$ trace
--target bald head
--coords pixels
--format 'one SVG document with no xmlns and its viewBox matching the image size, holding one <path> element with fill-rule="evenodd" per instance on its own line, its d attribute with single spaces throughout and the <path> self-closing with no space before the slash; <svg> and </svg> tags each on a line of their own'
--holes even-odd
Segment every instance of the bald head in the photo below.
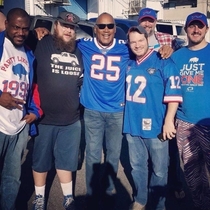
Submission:
<svg viewBox="0 0 210 210">
<path fill-rule="evenodd" d="M 113 16 L 108 13 L 103 13 L 97 18 L 96 23 L 94 29 L 94 33 L 95 33 L 98 44 L 103 47 L 109 47 L 113 43 L 115 34 L 116 32 L 116 27 L 115 22 Z"/>
<path fill-rule="evenodd" d="M 1 11 L 0 14 L 0 32 L 4 30 L 5 30 L 5 23 L 6 17 Z"/>
<path fill-rule="evenodd" d="M 106 12 L 102 13 L 98 16 L 98 17 L 96 21 L 96 24 L 102 21 L 107 18 L 108 18 L 112 21 L 111 22 L 115 23 L 114 19 L 112 15 Z"/>
</svg>

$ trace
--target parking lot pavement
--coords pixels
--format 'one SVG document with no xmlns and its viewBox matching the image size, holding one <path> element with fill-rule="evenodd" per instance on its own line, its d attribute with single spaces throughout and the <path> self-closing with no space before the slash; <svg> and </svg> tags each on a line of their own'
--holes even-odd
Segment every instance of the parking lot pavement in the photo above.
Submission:
<svg viewBox="0 0 210 210">
<path fill-rule="evenodd" d="M 105 207 L 100 209 L 113 210 L 128 210 L 130 204 L 132 200 L 132 184 L 128 159 L 127 146 L 125 141 L 123 144 L 121 159 L 119 166 L 118 174 L 115 187 L 117 192 L 115 198 L 114 208 L 110 207 Z M 23 158 L 22 171 L 21 181 L 22 181 L 20 192 L 18 196 L 17 203 L 17 210 L 23 210 L 32 209 L 32 202 L 34 198 L 34 191 L 33 180 L 31 170 L 31 156 L 33 144 L 33 140 L 29 140 L 27 148 Z M 63 199 L 61 188 L 54 170 L 52 170 L 49 174 L 47 181 L 47 200 L 48 198 L 47 207 L 48 210 L 61 210 L 63 209 L 62 205 Z M 85 175 L 84 177 L 85 169 L 85 165 L 83 160 L 80 170 L 77 171 L 76 177 L 75 194 L 75 198 L 77 210 L 85 210 L 86 205 L 85 200 L 85 191 L 86 193 L 85 184 Z M 174 196 L 169 194 L 167 198 L 166 207 L 167 210 L 192 210 L 192 203 L 190 199 L 188 192 L 186 198 L 182 201 L 177 200 Z"/>
</svg>

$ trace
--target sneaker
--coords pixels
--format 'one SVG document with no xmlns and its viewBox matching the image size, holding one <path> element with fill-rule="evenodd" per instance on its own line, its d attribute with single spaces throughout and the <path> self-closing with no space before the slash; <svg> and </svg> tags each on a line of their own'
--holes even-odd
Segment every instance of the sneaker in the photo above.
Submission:
<svg viewBox="0 0 210 210">
<path fill-rule="evenodd" d="M 45 210 L 45 200 L 43 196 L 41 195 L 36 195 L 35 200 L 32 202 L 33 206 L 33 210 Z"/>
<path fill-rule="evenodd" d="M 129 207 L 129 210 L 145 210 L 145 206 L 144 206 L 137 202 L 133 202 Z"/>
<path fill-rule="evenodd" d="M 75 203 L 73 198 L 72 195 L 66 195 L 68 196 L 64 196 L 64 198 L 63 205 L 66 210 L 75 210 Z"/>
</svg>

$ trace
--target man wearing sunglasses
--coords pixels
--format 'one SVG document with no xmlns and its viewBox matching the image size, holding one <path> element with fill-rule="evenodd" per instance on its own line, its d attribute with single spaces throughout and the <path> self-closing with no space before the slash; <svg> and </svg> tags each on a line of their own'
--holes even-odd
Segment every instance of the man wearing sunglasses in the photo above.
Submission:
<svg viewBox="0 0 210 210">
<path fill-rule="evenodd" d="M 106 165 L 105 172 L 109 178 L 108 182 L 106 182 L 105 190 L 108 195 L 112 195 L 114 192 L 114 183 L 113 181 L 116 177 L 121 149 L 122 139 L 123 138 L 122 131 L 123 116 L 125 92 L 125 75 L 127 63 L 129 59 L 128 49 L 123 40 L 118 40 L 114 38 L 116 30 L 116 26 L 113 17 L 107 13 L 102 13 L 97 19 L 94 29 L 95 37 L 88 39 L 83 39 L 79 41 L 78 45 L 82 52 L 84 65 L 84 78 L 81 93 L 81 104 L 85 107 L 84 112 L 85 133 L 86 145 L 86 181 L 87 195 L 99 195 L 98 190 L 102 191 L 102 182 L 99 181 L 100 177 L 96 174 L 100 174 L 103 145 L 103 140 L 105 140 L 106 147 L 105 164 Z M 96 198 L 93 204 L 97 203 Z M 94 206 L 92 209 L 98 208 Z"/>
</svg>

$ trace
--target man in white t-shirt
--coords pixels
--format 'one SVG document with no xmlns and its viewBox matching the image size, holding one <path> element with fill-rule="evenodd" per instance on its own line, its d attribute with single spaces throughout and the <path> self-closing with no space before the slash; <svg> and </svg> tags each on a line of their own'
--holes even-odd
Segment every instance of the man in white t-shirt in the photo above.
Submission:
<svg viewBox="0 0 210 210">
<path fill-rule="evenodd" d="M 39 99 L 32 97 L 32 92 L 36 91 L 32 89 L 33 71 L 33 65 L 34 57 L 31 51 L 24 46 L 24 43 L 29 33 L 30 19 L 29 15 L 25 10 L 18 8 L 13 8 L 8 12 L 5 24 L 5 31 L 0 33 L 0 116 L 1 114 L 0 123 L 0 160 L 3 161 L 3 168 L 1 173 L 0 194 L 1 194 L 0 201 L 0 209 L 8 209 L 12 210 L 15 209 L 15 203 L 20 184 L 21 164 L 21 155 L 26 145 L 29 132 L 29 124 L 42 115 L 42 111 L 37 104 L 37 101 L 39 105 Z M 31 125 L 31 135 L 36 133 L 35 128 Z"/>
</svg>

